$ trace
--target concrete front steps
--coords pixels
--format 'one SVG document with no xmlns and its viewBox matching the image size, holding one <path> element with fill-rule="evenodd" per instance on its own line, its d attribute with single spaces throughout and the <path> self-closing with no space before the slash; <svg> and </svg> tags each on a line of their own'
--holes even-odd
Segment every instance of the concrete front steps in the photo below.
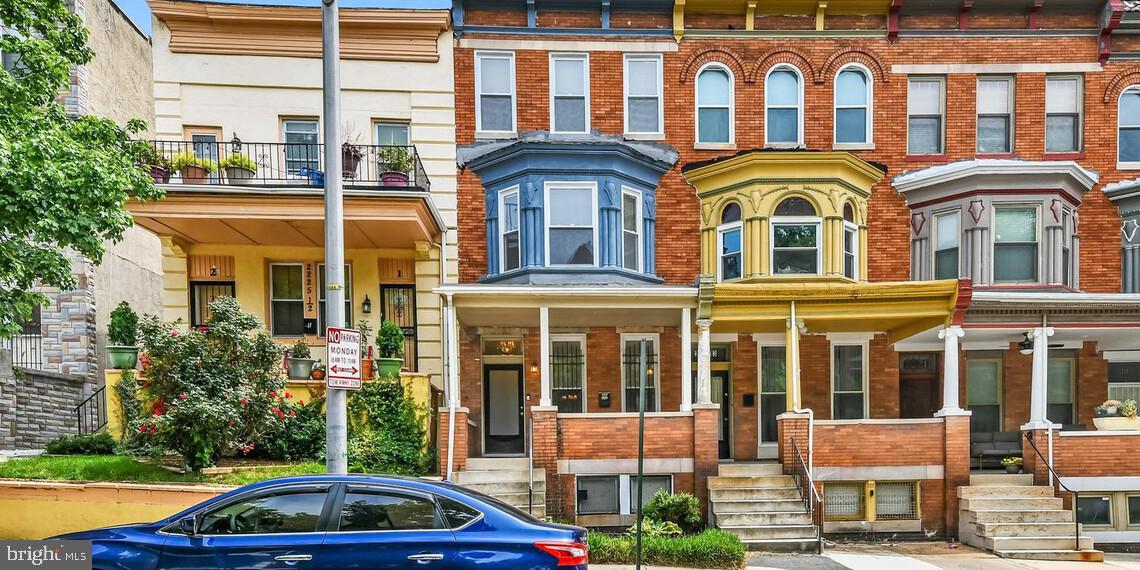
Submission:
<svg viewBox="0 0 1140 570">
<path fill-rule="evenodd" d="M 1064 508 L 1062 499 L 1055 496 L 1053 488 L 1048 486 L 1033 486 L 1033 474 L 971 474 L 970 485 L 958 487 L 959 507 L 959 536 L 961 541 L 972 546 L 990 550 L 1000 557 L 1022 559 L 1080 561 L 1103 561 L 1103 553 L 1094 549 L 1092 538 L 1081 535 L 1080 550 L 1076 549 L 1075 528 L 1072 511 Z"/>
<path fill-rule="evenodd" d="M 817 548 L 815 528 L 801 498 L 799 489 L 791 476 L 783 474 L 782 465 L 774 463 L 727 463 L 719 465 L 718 476 L 708 478 L 708 485 L 713 525 L 737 536 L 752 550 L 776 551 L 813 551 Z"/>
<path fill-rule="evenodd" d="M 540 519 L 546 517 L 545 500 L 545 473 L 543 469 L 534 468 L 532 482 L 533 494 L 529 493 L 528 483 L 529 461 L 526 457 L 512 458 L 468 458 L 465 471 L 456 472 L 456 483 L 465 487 L 494 497 L 506 503 L 524 510 L 528 510 L 528 500 L 531 504 L 530 512 Z"/>
</svg>

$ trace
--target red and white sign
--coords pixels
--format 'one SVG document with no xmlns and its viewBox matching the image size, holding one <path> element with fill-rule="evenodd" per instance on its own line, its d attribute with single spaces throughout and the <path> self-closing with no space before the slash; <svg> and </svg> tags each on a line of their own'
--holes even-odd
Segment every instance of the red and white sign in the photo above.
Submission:
<svg viewBox="0 0 1140 570">
<path fill-rule="evenodd" d="M 327 343 L 326 347 L 328 361 L 326 379 L 328 388 L 351 389 L 361 389 L 362 364 L 361 343 L 362 336 L 359 330 L 329 327 L 326 334 Z"/>
</svg>

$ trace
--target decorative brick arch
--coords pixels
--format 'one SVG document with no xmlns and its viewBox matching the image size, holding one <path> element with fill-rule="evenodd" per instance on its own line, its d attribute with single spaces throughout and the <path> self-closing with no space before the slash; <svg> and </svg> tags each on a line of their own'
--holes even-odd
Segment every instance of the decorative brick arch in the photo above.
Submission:
<svg viewBox="0 0 1140 570">
<path fill-rule="evenodd" d="M 803 75 L 805 81 L 812 80 L 816 77 L 816 72 L 809 59 L 800 51 L 789 47 L 770 51 L 763 55 L 750 71 L 746 78 L 746 82 L 754 82 L 775 65 L 788 64 L 796 66 Z"/>
<path fill-rule="evenodd" d="M 849 63 L 859 63 L 866 67 L 879 81 L 884 83 L 889 82 L 889 77 L 886 72 L 879 56 L 872 51 L 853 48 L 839 51 L 831 55 L 822 66 L 820 74 L 815 77 L 815 83 L 823 83 L 835 73 L 840 67 Z"/>
<path fill-rule="evenodd" d="M 1140 66 L 1133 66 L 1119 72 L 1106 86 L 1103 98 L 1103 103 L 1112 103 L 1118 98 L 1123 90 L 1129 86 L 1140 83 Z"/>
<path fill-rule="evenodd" d="M 751 80 L 745 72 L 742 58 L 734 51 L 724 48 L 710 48 L 695 52 L 682 67 L 679 79 L 681 83 L 686 83 L 693 79 L 698 70 L 707 63 L 717 62 L 723 64 L 731 70 L 735 77 L 751 83 Z"/>
</svg>

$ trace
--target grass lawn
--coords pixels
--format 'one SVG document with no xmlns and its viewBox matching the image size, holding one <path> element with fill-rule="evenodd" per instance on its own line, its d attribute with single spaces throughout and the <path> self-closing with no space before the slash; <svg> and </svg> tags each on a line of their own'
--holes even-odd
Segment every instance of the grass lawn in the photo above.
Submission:
<svg viewBox="0 0 1140 570">
<path fill-rule="evenodd" d="M 239 486 L 277 477 L 325 472 L 325 464 L 314 462 L 254 470 L 245 470 L 227 474 L 207 476 L 202 475 L 173 473 L 153 465 L 139 462 L 128 456 L 110 455 L 71 455 L 14 459 L 0 463 L 0 479 L 153 483 L 202 483 Z"/>
</svg>

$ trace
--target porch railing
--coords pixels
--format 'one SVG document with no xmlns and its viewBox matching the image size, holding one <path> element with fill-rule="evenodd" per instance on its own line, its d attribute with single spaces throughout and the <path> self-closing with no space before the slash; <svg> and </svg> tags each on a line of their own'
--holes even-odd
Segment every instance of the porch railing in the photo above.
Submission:
<svg viewBox="0 0 1140 570">
<path fill-rule="evenodd" d="M 107 425 L 107 418 L 105 398 L 105 387 L 101 387 L 79 404 L 75 410 L 77 421 L 77 434 L 84 435 L 97 433 Z"/>
<path fill-rule="evenodd" d="M 823 497 L 816 487 L 810 471 L 807 466 L 804 456 L 800 451 L 795 438 L 791 438 L 791 444 L 793 457 L 791 474 L 799 489 L 804 505 L 811 517 L 812 523 L 816 530 L 817 554 L 823 554 L 823 541 L 822 532 L 824 513 L 824 502 Z"/>
<path fill-rule="evenodd" d="M 323 188 L 325 179 L 324 162 L 325 145 L 317 142 L 277 143 L 245 142 L 235 137 L 230 141 L 179 141 L 157 140 L 151 141 L 153 152 L 151 174 L 159 183 L 272 187 L 308 187 Z M 430 183 L 415 145 L 372 145 L 344 144 L 337 147 L 342 156 L 342 179 L 346 188 L 388 190 L 430 190 Z M 187 162 L 206 169 L 182 168 Z"/>
<path fill-rule="evenodd" d="M 44 370 L 42 351 L 42 336 L 38 332 L 34 334 L 19 334 L 7 339 L 0 339 L 0 348 L 7 349 L 11 351 L 12 363 L 14 367 L 36 370 Z"/>
<path fill-rule="evenodd" d="M 1044 465 L 1057 483 L 1064 491 L 1072 494 L 1072 508 L 1075 532 L 1075 546 L 1074 550 L 1078 551 L 1082 550 L 1081 546 L 1080 535 L 1081 526 L 1079 521 L 1078 514 L 1079 493 L 1066 485 L 1061 478 L 1055 471 L 1048 461 L 1038 448 L 1034 440 L 1033 431 L 1028 431 L 1024 433 L 1024 437 L 1034 451 L 1040 463 Z"/>
</svg>

